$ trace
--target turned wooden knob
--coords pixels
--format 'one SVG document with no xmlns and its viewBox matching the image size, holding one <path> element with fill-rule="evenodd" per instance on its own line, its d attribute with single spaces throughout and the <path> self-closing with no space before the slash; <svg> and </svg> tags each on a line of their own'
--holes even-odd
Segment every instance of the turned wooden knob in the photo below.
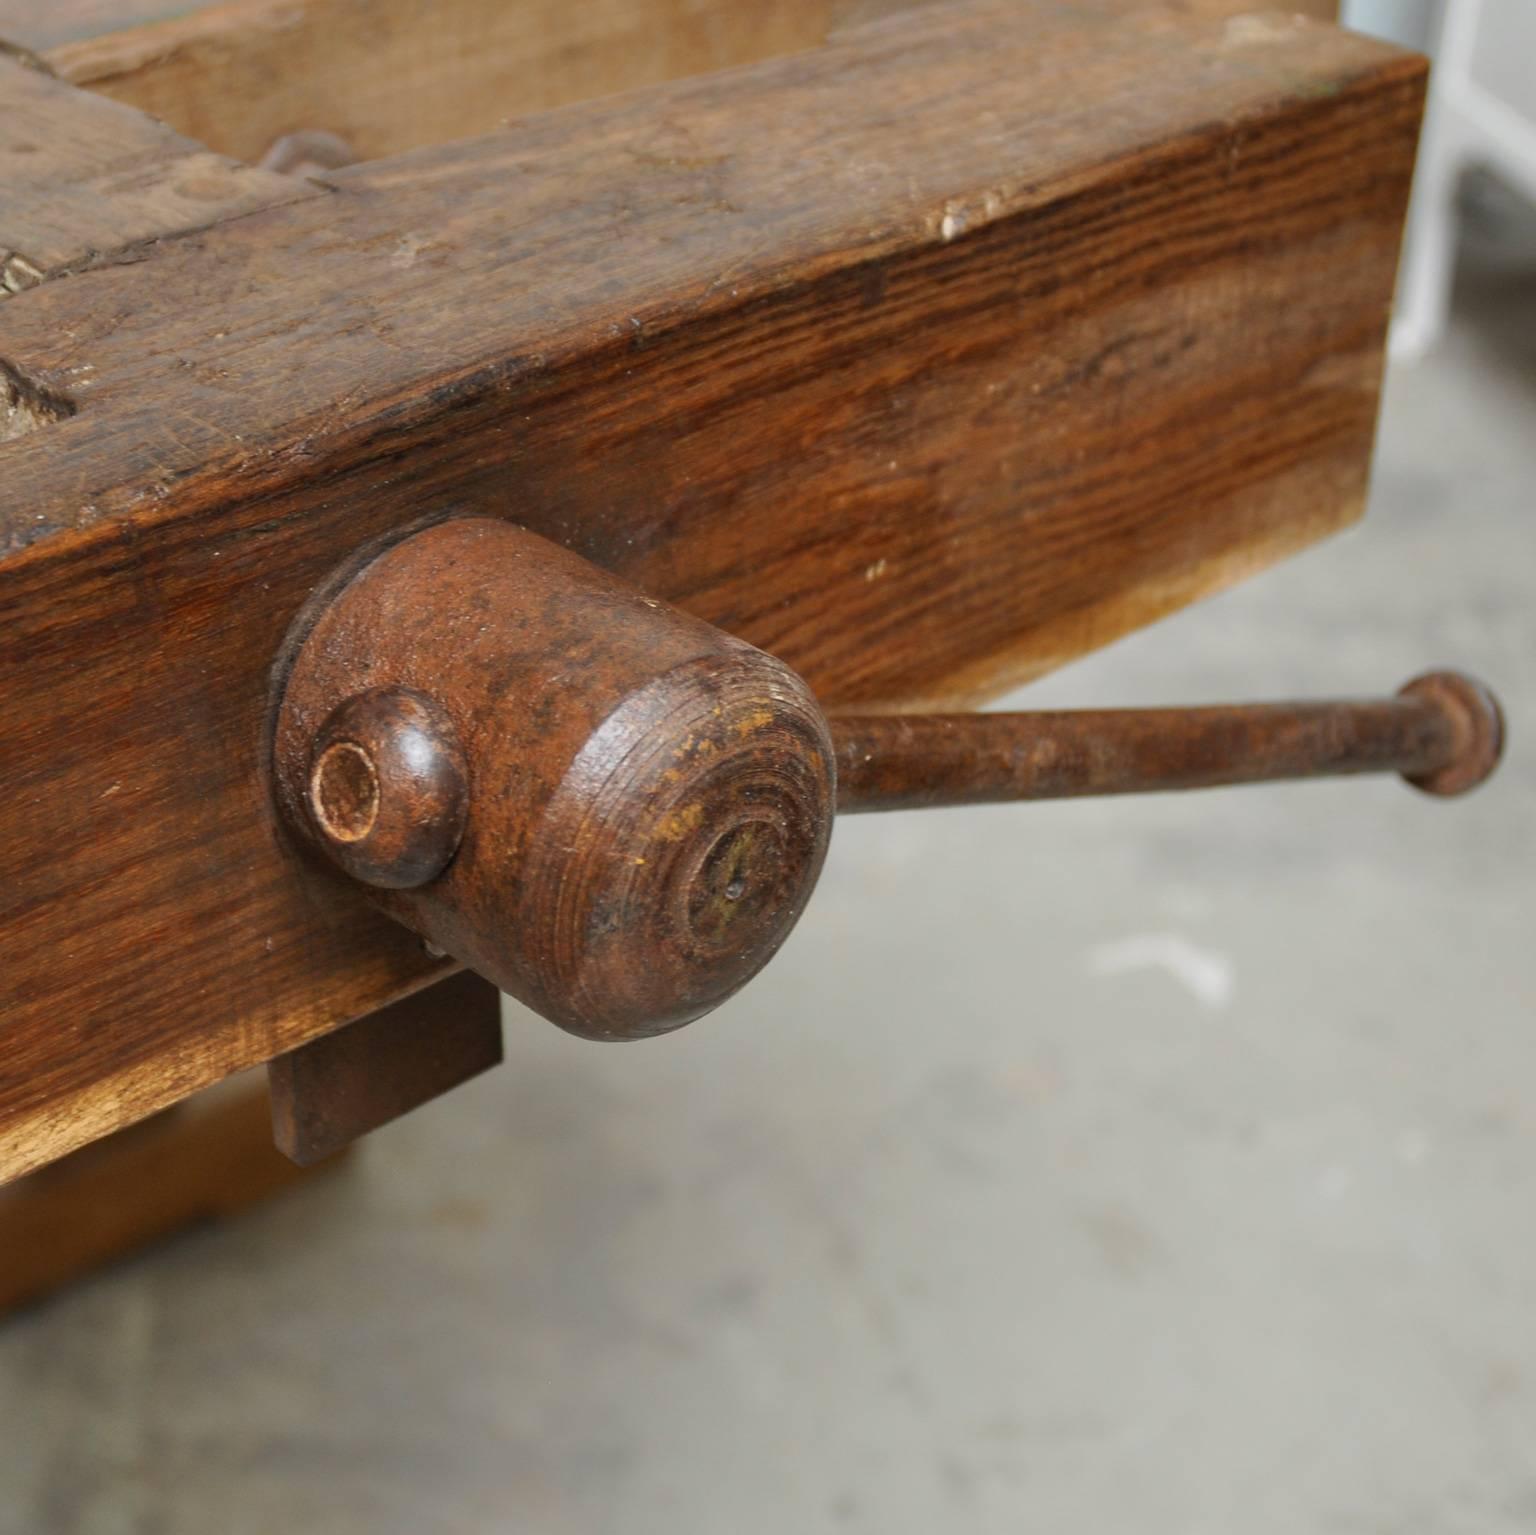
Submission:
<svg viewBox="0 0 1536 1535">
<path fill-rule="evenodd" d="M 488 518 L 440 522 L 377 554 L 301 624 L 277 715 L 273 761 L 279 797 L 291 823 L 395 917 L 555 1022 L 589 1038 L 635 1038 L 680 1026 L 722 1003 L 773 956 L 804 908 L 824 860 L 833 810 L 833 754 L 825 719 L 800 678 L 774 658 L 654 599 L 525 530 Z"/>
<path fill-rule="evenodd" d="M 317 836 L 334 861 L 363 883 L 381 888 L 408 889 L 427 883 L 442 872 L 456 852 L 466 823 L 468 806 L 467 769 L 455 727 L 443 709 L 424 693 L 401 687 L 376 687 L 351 696 L 338 705 L 322 724 L 313 742 L 305 800 Z"/>
</svg>

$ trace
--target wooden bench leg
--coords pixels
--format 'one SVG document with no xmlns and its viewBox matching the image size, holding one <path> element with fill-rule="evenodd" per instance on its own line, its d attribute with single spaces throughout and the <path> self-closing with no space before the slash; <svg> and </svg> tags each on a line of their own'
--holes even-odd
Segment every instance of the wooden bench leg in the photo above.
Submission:
<svg viewBox="0 0 1536 1535">
<path fill-rule="evenodd" d="M 274 1148 L 267 1089 L 262 1072 L 241 1075 L 0 1189 L 0 1313 L 7 1312 L 200 1221 L 232 1215 L 340 1163 L 336 1157 L 309 1171 L 296 1166 Z"/>
</svg>

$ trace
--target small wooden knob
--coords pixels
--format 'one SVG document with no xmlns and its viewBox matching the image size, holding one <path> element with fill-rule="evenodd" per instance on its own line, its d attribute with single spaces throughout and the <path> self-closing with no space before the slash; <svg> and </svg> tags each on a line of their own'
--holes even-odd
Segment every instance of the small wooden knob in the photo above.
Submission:
<svg viewBox="0 0 1536 1535">
<path fill-rule="evenodd" d="M 353 877 L 373 887 L 411 889 L 438 877 L 453 856 L 463 834 L 468 808 L 467 772 L 455 728 L 443 710 L 424 694 L 407 688 L 380 687 L 355 695 L 334 709 L 315 736 L 305 800 L 316 835 L 329 855 Z"/>
<path fill-rule="evenodd" d="M 593 1038 L 631 1038 L 668 1030 L 711 1010 L 752 977 L 777 950 L 805 906 L 824 860 L 833 812 L 833 753 L 824 716 L 801 680 L 778 660 L 642 593 L 566 551 L 510 524 L 475 517 L 437 524 L 380 553 L 303 625 L 278 711 L 273 758 L 279 797 L 292 823 L 392 915 L 560 1025 Z"/>
</svg>

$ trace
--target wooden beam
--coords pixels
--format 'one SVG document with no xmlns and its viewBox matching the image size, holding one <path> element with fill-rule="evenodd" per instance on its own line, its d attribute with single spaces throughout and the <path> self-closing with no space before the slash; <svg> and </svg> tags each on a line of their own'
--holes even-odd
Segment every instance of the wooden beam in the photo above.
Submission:
<svg viewBox="0 0 1536 1535">
<path fill-rule="evenodd" d="M 263 763 L 270 678 L 288 626 L 314 587 L 363 540 L 453 507 L 517 519 L 785 658 L 833 705 L 885 708 L 985 697 L 1234 580 L 1350 521 L 1363 506 L 1388 304 L 1423 86 L 1422 62 L 1369 41 L 1283 18 L 1249 25 L 1019 0 L 915 11 L 798 57 L 528 118 L 489 138 L 342 172 L 333 192 L 148 247 L 139 261 L 36 286 L 0 305 L 0 359 L 74 410 L 0 447 L 0 688 L 9 728 L 0 750 L 0 1174 L 13 1174 L 393 999 L 438 970 L 414 939 L 293 857 L 269 813 Z"/>
</svg>

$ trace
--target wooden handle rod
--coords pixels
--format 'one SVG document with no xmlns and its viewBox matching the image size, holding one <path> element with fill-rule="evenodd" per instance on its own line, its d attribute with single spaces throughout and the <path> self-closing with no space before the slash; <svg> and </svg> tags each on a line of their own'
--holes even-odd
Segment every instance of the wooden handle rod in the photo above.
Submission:
<svg viewBox="0 0 1536 1535">
<path fill-rule="evenodd" d="M 836 717 L 830 720 L 837 761 L 837 810 L 842 813 L 1135 793 L 1376 772 L 1397 772 L 1426 793 L 1459 794 L 1479 785 L 1495 768 L 1502 748 L 1503 724 L 1498 702 L 1484 686 L 1457 673 L 1438 672 L 1416 678 L 1392 698 L 1178 708 L 991 714 Z"/>
</svg>

